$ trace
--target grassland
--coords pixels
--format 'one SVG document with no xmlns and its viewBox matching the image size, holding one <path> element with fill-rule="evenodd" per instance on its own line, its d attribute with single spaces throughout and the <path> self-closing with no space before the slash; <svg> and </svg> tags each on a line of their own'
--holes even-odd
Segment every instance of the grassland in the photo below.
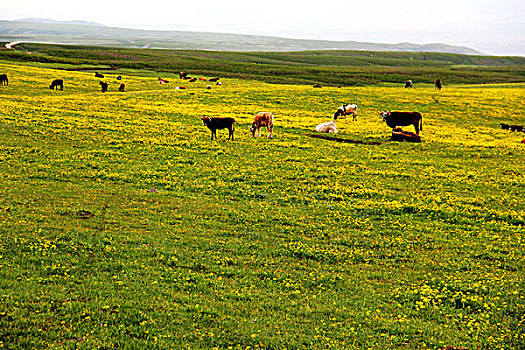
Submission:
<svg viewBox="0 0 525 350">
<path fill-rule="evenodd" d="M 156 73 L 127 70 L 105 74 L 111 91 L 102 95 L 93 73 L 51 70 L 56 64 L 25 64 L 1 61 L 0 73 L 9 73 L 10 86 L 0 88 L 0 346 L 9 349 L 114 349 L 439 349 L 448 346 L 476 349 L 522 349 L 525 340 L 524 249 L 525 146 L 519 143 L 525 135 L 499 129 L 499 123 L 524 124 L 525 84 L 446 86 L 441 92 L 422 84 L 408 91 L 395 85 L 314 89 L 303 85 L 275 85 L 253 80 L 223 79 L 223 86 L 205 90 L 206 82 L 196 82 L 183 91 L 173 89 L 179 80 L 168 74 L 173 83 L 159 86 Z M 421 144 L 392 143 L 378 112 L 382 110 L 419 110 L 424 118 Z M 326 121 L 343 101 L 359 103 L 359 121 L 338 121 L 339 137 L 381 143 L 376 145 L 338 143 L 309 137 L 316 124 Z M 202 126 L 200 116 L 232 116 L 237 120 L 236 141 L 228 142 L 219 130 L 219 142 L 211 142 L 209 131 Z M 275 140 L 251 138 L 247 128 L 256 111 L 271 110 L 276 116 Z M 65 80 L 65 91 L 49 91 L 48 84 L 57 76 Z M 127 93 L 117 93 L 116 74 L 123 75 Z"/>
<path fill-rule="evenodd" d="M 363 51 L 337 51 L 271 52 L 239 52 L 180 50 L 147 50 L 23 43 L 15 46 L 16 50 L 0 49 L 0 59 L 22 62 L 54 63 L 56 68 L 65 65 L 88 65 L 102 67 L 114 67 L 172 73 L 187 71 L 191 74 L 229 78 L 255 80 L 269 83 L 310 85 L 319 84 L 326 86 L 366 86 L 387 83 L 403 84 L 409 78 L 416 84 L 432 84 L 438 77 L 446 84 L 468 84 L 513 83 L 525 81 L 525 58 L 463 55 L 436 53 L 379 52 Z"/>
</svg>

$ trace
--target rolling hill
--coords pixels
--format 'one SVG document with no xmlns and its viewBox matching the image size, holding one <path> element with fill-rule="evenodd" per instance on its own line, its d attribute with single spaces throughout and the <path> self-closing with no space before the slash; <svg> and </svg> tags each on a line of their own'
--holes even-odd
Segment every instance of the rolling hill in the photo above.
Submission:
<svg viewBox="0 0 525 350">
<path fill-rule="evenodd" d="M 78 24 L 78 22 L 69 23 L 55 22 L 39 19 L 31 19 L 22 21 L 0 21 L 0 41 L 29 42 L 88 45 L 135 48 L 186 49 L 232 51 L 292 51 L 315 50 L 357 50 L 380 51 L 425 52 L 440 52 L 477 55 L 482 53 L 470 48 L 440 44 L 419 45 L 410 43 L 388 44 L 348 41 L 307 40 L 265 36 L 202 32 L 178 31 L 163 31 L 141 30 Z"/>
</svg>

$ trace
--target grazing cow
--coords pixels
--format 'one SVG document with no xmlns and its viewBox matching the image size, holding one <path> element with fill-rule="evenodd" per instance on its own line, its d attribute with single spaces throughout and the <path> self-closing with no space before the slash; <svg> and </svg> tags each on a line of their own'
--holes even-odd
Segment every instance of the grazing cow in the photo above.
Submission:
<svg viewBox="0 0 525 350">
<path fill-rule="evenodd" d="M 357 110 L 358 108 L 356 104 L 346 104 L 348 105 L 343 105 L 338 108 L 336 112 L 333 116 L 334 120 L 337 120 L 338 117 L 342 116 L 346 119 L 346 115 L 352 114 L 353 116 L 353 121 L 357 121 Z"/>
<path fill-rule="evenodd" d="M 104 75 L 101 74 L 97 72 L 95 73 L 95 77 L 100 78 L 104 78 Z"/>
<path fill-rule="evenodd" d="M 212 89 L 212 86 L 211 85 L 207 85 L 206 89 L 209 89 L 207 90 Z"/>
<path fill-rule="evenodd" d="M 215 77 L 217 78 L 211 78 L 207 80 L 211 82 L 216 82 L 221 78 Z"/>
<path fill-rule="evenodd" d="M 119 87 L 119 92 L 124 92 L 125 90 L 125 84 L 123 83 L 121 83 Z"/>
<path fill-rule="evenodd" d="M 419 131 L 422 130 L 422 115 L 418 112 L 397 112 L 383 111 L 379 113 L 382 115 L 382 120 L 386 122 L 388 126 L 394 129 L 399 126 L 406 126 L 413 125 L 415 129 L 417 135 L 419 135 Z"/>
<path fill-rule="evenodd" d="M 220 82 L 216 82 L 217 87 L 218 86 L 222 86 L 222 83 Z"/>
<path fill-rule="evenodd" d="M 157 78 L 159 79 L 159 84 L 164 84 L 169 83 L 169 81 L 161 78 L 162 77 Z"/>
<path fill-rule="evenodd" d="M 435 82 L 435 89 L 441 90 L 442 86 L 440 79 L 437 79 Z"/>
<path fill-rule="evenodd" d="M 393 141 L 404 142 L 411 142 L 420 143 L 422 138 L 418 135 L 408 131 L 404 131 L 398 128 L 394 129 L 393 128 L 391 140 Z"/>
<path fill-rule="evenodd" d="M 223 129 L 227 128 L 229 132 L 228 141 L 231 137 L 232 142 L 234 139 L 234 128 L 235 120 L 230 117 L 218 117 L 212 118 L 206 117 L 202 117 L 204 125 L 208 127 L 211 131 L 211 140 L 213 140 L 213 136 L 217 141 L 216 129 Z"/>
<path fill-rule="evenodd" d="M 317 126 L 316 126 L 315 130 L 318 132 L 329 133 L 338 133 L 338 131 L 336 127 L 336 124 L 334 120 L 329 121 L 331 122 L 322 123 Z"/>
<path fill-rule="evenodd" d="M 118 80 L 122 80 L 122 78 L 119 74 L 119 77 L 118 75 L 116 79 Z"/>
<path fill-rule="evenodd" d="M 101 86 L 101 91 L 104 93 L 108 91 L 108 83 L 106 82 L 101 81 L 99 82 Z"/>
<path fill-rule="evenodd" d="M 62 92 L 63 88 L 63 80 L 61 79 L 56 79 L 54 80 L 53 80 L 49 88 L 53 90 L 53 89 L 56 90 L 60 89 Z"/>
<path fill-rule="evenodd" d="M 207 79 L 201 77 L 197 78 L 201 81 L 207 81 Z"/>
<path fill-rule="evenodd" d="M 7 87 L 8 85 L 8 79 L 7 74 L 1 74 L 0 77 L 0 85 L 4 85 L 4 83 Z"/>
<path fill-rule="evenodd" d="M 180 79 L 184 79 L 187 75 L 189 73 L 181 72 L 183 71 L 179 72 Z"/>
<path fill-rule="evenodd" d="M 185 88 L 187 87 L 182 86 L 174 88 L 177 90 L 187 89 Z"/>
<path fill-rule="evenodd" d="M 405 88 L 412 88 L 413 86 L 413 84 L 411 80 L 407 80 L 405 84 Z"/>
<path fill-rule="evenodd" d="M 257 132 L 259 137 L 261 136 L 261 127 L 267 127 L 267 138 L 273 138 L 273 129 L 274 117 L 272 113 L 268 112 L 258 112 L 255 116 L 252 126 L 249 128 L 252 134 L 252 137 L 255 137 L 255 133 Z"/>
<path fill-rule="evenodd" d="M 501 123 L 501 128 L 507 130 L 521 132 L 525 132 L 525 128 L 523 126 L 517 125 L 510 125 L 505 123 Z"/>
<path fill-rule="evenodd" d="M 197 78 L 192 78 L 188 81 L 190 82 L 194 82 L 197 81 Z"/>
</svg>

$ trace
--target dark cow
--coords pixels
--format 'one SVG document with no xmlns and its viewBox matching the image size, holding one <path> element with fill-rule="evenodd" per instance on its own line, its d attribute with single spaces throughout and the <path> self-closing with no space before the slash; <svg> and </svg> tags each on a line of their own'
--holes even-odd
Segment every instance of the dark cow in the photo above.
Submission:
<svg viewBox="0 0 525 350">
<path fill-rule="evenodd" d="M 180 79 L 184 79 L 187 75 L 189 73 L 181 72 L 183 71 L 179 72 Z"/>
<path fill-rule="evenodd" d="M 406 126 L 413 125 L 415 129 L 417 135 L 419 135 L 419 131 L 422 130 L 422 115 L 418 112 L 397 112 L 383 111 L 379 113 L 382 115 L 382 120 L 386 122 L 388 126 L 394 129 L 400 126 Z"/>
<path fill-rule="evenodd" d="M 100 78 L 104 78 L 104 75 L 101 74 L 97 72 L 95 72 L 95 77 Z"/>
<path fill-rule="evenodd" d="M 420 143 L 422 138 L 418 135 L 408 131 L 404 131 L 398 128 L 395 129 L 393 129 L 391 139 L 392 141 L 405 142 L 409 142 Z"/>
<path fill-rule="evenodd" d="M 411 80 L 407 80 L 405 84 L 405 88 L 412 88 L 413 86 L 413 84 Z"/>
<path fill-rule="evenodd" d="M 231 137 L 232 142 L 234 139 L 234 128 L 235 120 L 230 117 L 215 117 L 217 118 L 202 117 L 204 125 L 208 127 L 211 131 L 211 140 L 213 140 L 214 136 L 217 141 L 216 129 L 229 129 L 229 134 L 228 141 Z"/>
<path fill-rule="evenodd" d="M 510 125 L 505 123 L 501 123 L 501 128 L 507 130 L 520 132 L 524 132 L 525 130 L 525 129 L 523 126 L 517 125 Z"/>
<path fill-rule="evenodd" d="M 194 82 L 197 81 L 197 78 L 192 78 L 188 81 L 190 82 Z"/>
<path fill-rule="evenodd" d="M 64 83 L 62 79 L 56 79 L 54 80 L 53 80 L 49 88 L 52 90 L 56 90 L 60 89 L 62 92 L 63 88 L 63 83 Z"/>
<path fill-rule="evenodd" d="M 435 82 L 435 89 L 441 90 L 442 86 L 440 79 L 437 79 Z"/>
<path fill-rule="evenodd" d="M 215 77 L 217 78 L 211 78 L 207 80 L 211 82 L 216 82 L 221 78 Z"/>
<path fill-rule="evenodd" d="M 101 81 L 99 82 L 101 86 L 101 91 L 104 93 L 108 91 L 108 83 L 106 82 Z"/>
<path fill-rule="evenodd" d="M 123 83 L 121 83 L 119 87 L 119 92 L 124 92 L 125 90 L 125 84 Z"/>
<path fill-rule="evenodd" d="M 8 85 L 8 79 L 7 74 L 1 74 L 0 77 L 0 85 L 4 85 L 4 83 L 7 87 Z"/>
<path fill-rule="evenodd" d="M 318 84 L 316 84 L 312 86 L 314 87 L 312 88 L 322 88 L 322 85 Z"/>
<path fill-rule="evenodd" d="M 119 77 L 118 75 L 116 79 L 118 80 L 122 80 L 122 78 L 119 74 Z"/>
<path fill-rule="evenodd" d="M 159 80 L 159 84 L 164 84 L 169 83 L 169 81 L 165 79 L 163 79 L 160 77 L 157 79 Z"/>
</svg>

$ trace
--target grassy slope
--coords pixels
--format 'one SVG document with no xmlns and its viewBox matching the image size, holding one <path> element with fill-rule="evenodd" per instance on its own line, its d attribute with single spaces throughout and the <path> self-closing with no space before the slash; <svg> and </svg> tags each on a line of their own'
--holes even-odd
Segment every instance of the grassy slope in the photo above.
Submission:
<svg viewBox="0 0 525 350">
<path fill-rule="evenodd" d="M 7 348 L 175 348 L 362 349 L 437 349 L 447 345 L 478 349 L 497 348 L 520 349 L 524 335 L 523 265 L 524 239 L 524 147 L 518 142 L 525 136 L 499 129 L 499 122 L 523 124 L 524 85 L 448 87 L 438 93 L 428 86 L 410 91 L 395 87 L 377 87 L 313 89 L 307 86 L 269 85 L 260 82 L 223 79 L 224 86 L 207 91 L 201 82 L 182 92 L 155 82 L 156 76 L 123 75 L 129 92 L 116 93 L 115 74 L 107 74 L 111 93 L 101 94 L 93 73 L 69 72 L 2 63 L 0 69 L 11 77 L 11 86 L 0 88 L 0 236 L 0 343 Z M 419 110 L 424 116 L 422 145 L 388 143 L 389 129 L 379 121 L 379 109 Z M 342 144 L 307 137 L 317 123 L 327 120 L 340 101 L 358 99 L 360 107 L 359 122 L 339 121 L 340 137 L 384 142 L 377 146 Z M 199 121 L 200 116 L 233 116 L 238 121 L 235 142 L 209 141 L 209 133 Z M 276 115 L 275 140 L 251 139 L 246 129 L 255 112 L 268 109 Z M 66 79 L 65 92 L 52 92 L 46 87 L 56 75 Z M 95 214 L 93 218 L 81 218 L 81 209 Z"/>
<path fill-rule="evenodd" d="M 302 84 L 319 84 L 333 86 L 351 86 L 376 85 L 383 82 L 392 83 L 403 83 L 408 79 L 413 80 L 416 85 L 422 83 L 432 83 L 439 77 L 446 84 L 523 82 L 525 78 L 525 58 L 508 57 L 475 56 L 432 53 L 408 53 L 392 52 L 386 53 L 355 51 L 316 51 L 285 53 L 271 53 L 267 52 L 249 53 L 205 51 L 161 50 L 112 49 L 93 47 L 31 44 L 16 45 L 18 50 L 33 52 L 31 55 L 20 52 L 0 50 L 0 57 L 17 61 L 32 61 L 62 64 L 83 64 L 101 65 L 135 69 L 143 69 L 173 73 L 183 70 L 196 75 L 213 75 L 232 78 L 253 79 L 273 83 Z"/>
<path fill-rule="evenodd" d="M 266 36 L 230 34 L 226 33 L 193 32 L 185 31 L 152 31 L 110 27 L 87 26 L 52 23 L 32 23 L 0 20 L 0 40 L 31 42 L 41 42 L 99 46 L 143 48 L 148 47 L 168 49 L 192 49 L 236 51 L 279 51 L 320 50 L 331 48 L 350 50 L 397 51 L 427 51 L 450 52 L 469 54 L 479 54 L 479 52 L 469 48 L 440 44 L 420 45 L 407 43 L 397 44 L 383 44 L 349 41 L 331 41 L 294 39 Z"/>
</svg>

